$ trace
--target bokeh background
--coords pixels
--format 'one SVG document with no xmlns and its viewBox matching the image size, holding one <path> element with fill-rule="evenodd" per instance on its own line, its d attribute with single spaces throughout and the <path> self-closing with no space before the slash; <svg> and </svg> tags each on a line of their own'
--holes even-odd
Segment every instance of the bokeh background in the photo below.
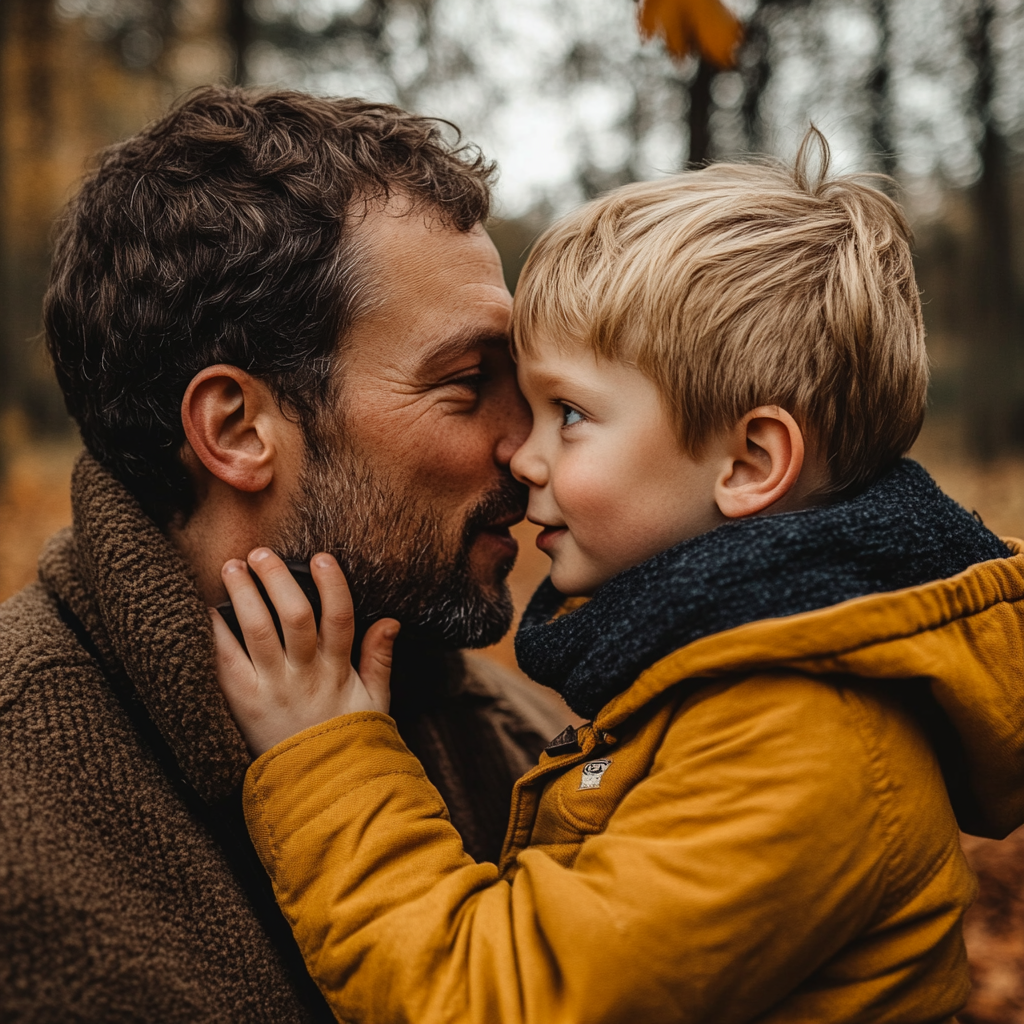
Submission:
<svg viewBox="0 0 1024 1024">
<path fill-rule="evenodd" d="M 928 423 L 914 453 L 949 492 L 1004 536 L 1024 533 L 1024 0 L 728 0 L 744 29 L 733 67 L 719 67 L 696 52 L 674 60 L 660 41 L 641 42 L 633 0 L 0 0 L 0 600 L 31 579 L 42 540 L 69 520 L 68 477 L 78 444 L 47 363 L 39 329 L 51 223 L 97 150 L 131 133 L 189 89 L 210 82 L 292 87 L 385 100 L 453 121 L 501 165 L 497 215 L 490 227 L 512 289 L 532 240 L 552 218 L 605 188 L 718 159 L 761 153 L 791 158 L 810 120 L 828 135 L 838 169 L 887 173 L 913 222 L 933 373 Z M 967 928 L 979 987 L 964 1021 L 1024 1022 L 1024 840 L 997 846 L 973 843 L 970 854 L 988 878 L 986 895 Z M 520 608 L 546 570 L 528 527 L 521 527 L 522 554 L 511 583 Z M 656 0 L 698 13 L 713 14 L 717 0 Z M 488 653 L 508 664 L 512 659 L 508 641 Z"/>
</svg>

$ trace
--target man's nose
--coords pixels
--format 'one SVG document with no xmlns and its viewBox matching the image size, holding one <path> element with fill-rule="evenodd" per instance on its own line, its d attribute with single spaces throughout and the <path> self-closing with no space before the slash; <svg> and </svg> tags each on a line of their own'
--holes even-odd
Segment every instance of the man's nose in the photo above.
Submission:
<svg viewBox="0 0 1024 1024">
<path fill-rule="evenodd" d="M 530 434 L 532 423 L 532 417 L 529 407 L 513 377 L 505 391 L 502 405 L 501 430 L 495 450 L 496 461 L 503 466 L 508 466 L 516 452 L 523 446 Z"/>
</svg>

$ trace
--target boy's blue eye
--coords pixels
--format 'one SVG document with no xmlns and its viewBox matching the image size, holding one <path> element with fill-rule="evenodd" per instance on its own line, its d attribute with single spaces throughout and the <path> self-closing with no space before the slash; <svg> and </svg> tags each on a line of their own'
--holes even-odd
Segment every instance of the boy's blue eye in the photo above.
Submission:
<svg viewBox="0 0 1024 1024">
<path fill-rule="evenodd" d="M 563 416 L 563 426 L 571 426 L 584 421 L 584 416 L 577 410 L 567 405 L 562 404 Z"/>
</svg>

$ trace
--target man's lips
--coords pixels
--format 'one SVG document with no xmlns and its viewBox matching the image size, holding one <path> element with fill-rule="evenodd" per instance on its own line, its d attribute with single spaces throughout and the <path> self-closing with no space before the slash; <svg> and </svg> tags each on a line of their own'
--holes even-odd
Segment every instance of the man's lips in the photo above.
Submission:
<svg viewBox="0 0 1024 1024">
<path fill-rule="evenodd" d="M 506 530 L 522 521 L 525 517 L 525 512 L 520 510 L 508 514 L 482 527 L 482 529 L 496 531 Z"/>
<path fill-rule="evenodd" d="M 487 545 L 496 549 L 505 557 L 515 557 L 518 553 L 518 542 L 510 535 L 510 527 L 523 520 L 523 514 L 519 512 L 502 518 L 494 523 L 480 527 L 477 532 L 477 541 L 483 539 Z"/>
</svg>

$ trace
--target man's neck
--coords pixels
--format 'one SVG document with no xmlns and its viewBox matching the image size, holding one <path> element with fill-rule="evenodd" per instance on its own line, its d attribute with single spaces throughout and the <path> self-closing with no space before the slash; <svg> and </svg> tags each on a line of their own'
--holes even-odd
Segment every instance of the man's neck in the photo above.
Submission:
<svg viewBox="0 0 1024 1024">
<path fill-rule="evenodd" d="M 208 606 L 216 606 L 228 597 L 220 575 L 225 562 L 231 559 L 246 560 L 250 551 L 263 544 L 274 549 L 279 527 L 292 512 L 302 463 L 301 454 L 292 451 L 299 443 L 294 439 L 284 461 L 285 468 L 274 473 L 265 484 L 253 489 L 233 485 L 210 472 L 186 444 L 183 453 L 183 462 L 192 479 L 196 497 L 194 509 L 189 516 L 167 526 L 167 535 L 192 570 L 199 592 Z"/>
<path fill-rule="evenodd" d="M 232 513 L 231 509 L 203 504 L 182 524 L 171 524 L 167 530 L 169 538 L 192 570 L 199 592 L 208 606 L 215 606 L 228 598 L 220 574 L 225 562 L 233 558 L 245 559 L 249 552 L 266 539 L 260 537 L 259 521 L 255 518 Z"/>
</svg>

